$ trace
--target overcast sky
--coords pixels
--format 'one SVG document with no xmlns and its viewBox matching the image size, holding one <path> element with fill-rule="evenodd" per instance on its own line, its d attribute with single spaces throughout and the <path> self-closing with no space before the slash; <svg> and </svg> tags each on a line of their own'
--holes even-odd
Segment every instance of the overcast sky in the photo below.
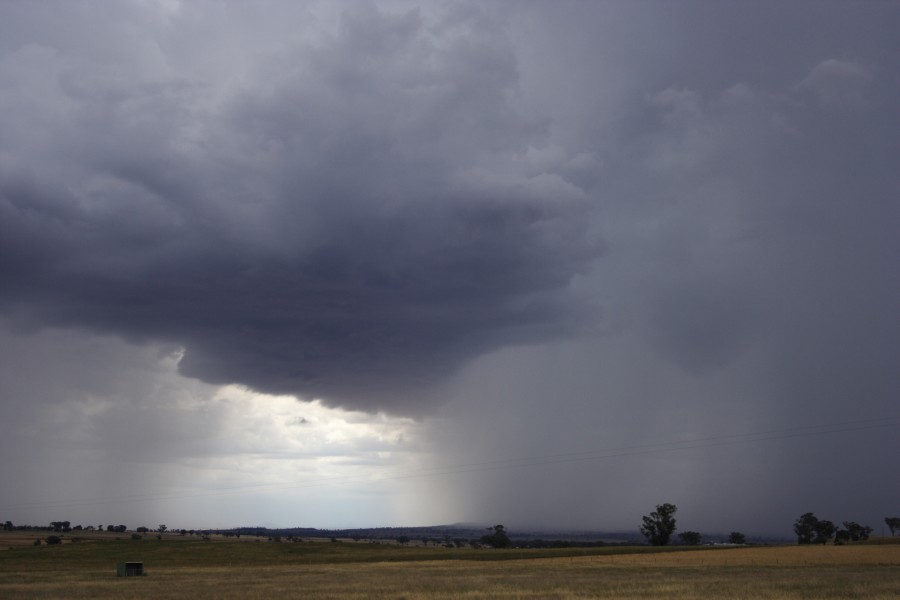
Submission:
<svg viewBox="0 0 900 600">
<path fill-rule="evenodd" d="M 900 511 L 897 393 L 900 388 L 900 3 L 889 1 L 390 2 L 0 1 L 0 472 L 0 520 L 185 527 L 258 525 L 330 527 L 502 522 L 511 528 L 555 527 L 634 530 L 656 503 L 675 502 L 681 529 L 786 535 L 802 512 L 874 526 Z"/>
</svg>

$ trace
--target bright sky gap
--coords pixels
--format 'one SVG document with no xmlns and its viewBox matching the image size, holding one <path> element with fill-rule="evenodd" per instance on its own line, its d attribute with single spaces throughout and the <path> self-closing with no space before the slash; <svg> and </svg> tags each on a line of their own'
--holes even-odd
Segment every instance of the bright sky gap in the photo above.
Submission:
<svg viewBox="0 0 900 600">
<path fill-rule="evenodd" d="M 386 481 L 409 478 L 436 477 L 491 470 L 521 468 L 576 461 L 607 460 L 621 457 L 658 454 L 676 451 L 789 439 L 845 433 L 900 426 L 900 417 L 883 417 L 849 422 L 799 427 L 785 430 L 715 436 L 702 439 L 691 439 L 636 446 L 553 455 L 497 460 L 394 473 L 387 475 L 376 475 L 376 481 Z M 215 489 L 200 493 L 153 495 L 128 495 L 117 497 L 88 499 L 63 503 L 43 502 L 36 505 L 41 508 L 54 508 L 70 506 L 88 506 L 114 503 L 151 502 L 163 499 L 196 498 L 290 489 L 300 489 L 327 484 L 353 484 L 361 481 L 343 477 L 326 478 L 288 484 L 256 485 Z M 0 510 L 15 511 L 26 506 L 0 506 Z"/>
</svg>

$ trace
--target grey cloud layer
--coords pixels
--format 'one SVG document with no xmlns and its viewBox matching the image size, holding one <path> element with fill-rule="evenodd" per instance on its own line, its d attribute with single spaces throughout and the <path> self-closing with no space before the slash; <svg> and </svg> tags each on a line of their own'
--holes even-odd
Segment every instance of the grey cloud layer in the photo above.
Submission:
<svg viewBox="0 0 900 600">
<path fill-rule="evenodd" d="M 885 461 L 894 454 L 897 421 L 894 391 L 900 387 L 900 373 L 890 364 L 900 351 L 900 283 L 896 277 L 900 243 L 900 179 L 895 168 L 900 127 L 890 115 L 900 96 L 896 85 L 871 73 L 881 70 L 862 62 L 824 59 L 779 88 L 737 82 L 710 94 L 679 85 L 653 91 L 636 103 L 628 131 L 603 151 L 605 176 L 599 186 L 602 205 L 598 227 L 608 247 L 588 282 L 603 305 L 604 336 L 587 343 L 504 350 L 473 362 L 448 395 L 462 400 L 446 409 L 449 418 L 466 424 L 435 436 L 445 460 L 469 465 L 488 455 L 498 460 L 536 457 L 532 467 L 469 476 L 461 502 L 470 510 L 525 524 L 636 524 L 636 504 L 663 496 L 683 507 L 683 527 L 737 528 L 790 536 L 790 522 L 807 509 L 830 515 L 852 514 L 876 524 L 893 503 L 898 490 Z M 795 437 L 681 452 L 655 452 L 659 443 L 859 421 L 878 423 L 872 430 Z M 584 452 L 607 449 L 614 457 L 583 461 Z M 835 483 L 822 498 L 822 471 Z M 452 494 L 453 480 L 441 493 Z"/>
<path fill-rule="evenodd" d="M 591 111 L 609 97 L 600 80 L 570 82 L 591 101 L 570 101 L 582 130 L 554 133 L 557 139 L 591 141 L 599 172 L 592 191 L 600 210 L 595 225 L 607 247 L 586 285 L 603 306 L 603 336 L 589 343 L 504 350 L 473 362 L 450 392 L 446 415 L 458 426 L 436 434 L 439 455 L 450 464 L 544 456 L 547 464 L 471 475 L 448 482 L 442 492 L 474 513 L 529 525 L 535 523 L 635 527 L 642 508 L 664 498 L 681 506 L 682 526 L 726 531 L 734 527 L 789 536 L 792 519 L 808 510 L 878 523 L 899 493 L 888 464 L 896 449 L 896 391 L 900 377 L 890 358 L 900 353 L 900 280 L 896 279 L 900 242 L 899 121 L 893 117 L 900 95 L 894 73 L 900 63 L 897 43 L 886 24 L 899 22 L 897 5 L 875 3 L 867 6 L 790 4 L 653 3 L 653 9 L 671 18 L 668 27 L 642 16 L 622 30 L 650 28 L 634 35 L 653 56 L 648 70 L 622 81 L 614 119 Z M 653 453 L 654 444 L 830 423 L 847 423 L 863 417 L 881 425 L 872 429 L 678 452 Z M 588 460 L 553 460 L 563 454 L 637 446 L 647 450 L 647 456 Z M 609 70 L 603 41 L 592 43 L 602 73 Z M 637 65 L 648 59 L 637 50 L 626 62 Z M 822 473 L 827 472 L 828 494 L 822 494 Z M 597 120 L 609 124 L 590 132 Z"/>
<path fill-rule="evenodd" d="M 896 431 L 900 230 L 900 100 L 897 2 L 516 2 L 427 4 L 301 3 L 226 3 L 123 2 L 5 3 L 0 28 L 0 319 L 23 335 L 0 334 L 4 365 L 0 399 L 19 440 L 56 435 L 60 453 L 72 448 L 43 416 L 67 414 L 96 439 L 97 455 L 156 457 L 165 480 L 168 460 L 208 459 L 209 443 L 194 444 L 191 430 L 206 424 L 205 438 L 234 430 L 166 398 L 215 391 L 156 366 L 149 348 L 187 348 L 180 371 L 208 382 L 239 382 L 261 390 L 324 397 L 330 404 L 427 416 L 418 423 L 440 467 L 536 457 L 864 420 L 884 427 L 732 446 L 464 473 L 425 484 L 433 500 L 412 499 L 404 519 L 632 528 L 655 501 L 679 503 L 686 527 L 789 533 L 790 522 L 805 511 L 874 525 L 895 505 L 898 481 L 890 478 Z M 153 424 L 137 442 L 115 428 L 144 413 Z M 85 487 L 117 468 L 96 466 Z"/>
<path fill-rule="evenodd" d="M 600 251 L 586 230 L 586 194 L 576 183 L 579 167 L 565 155 L 549 165 L 530 160 L 529 150 L 546 145 L 546 123 L 516 107 L 517 64 L 502 30 L 476 11 L 453 10 L 430 23 L 417 12 L 395 13 L 368 9 L 344 14 L 336 31 L 317 39 L 297 39 L 227 78 L 210 67 L 209 80 L 189 79 L 174 66 L 136 69 L 143 62 L 179 64 L 179 38 L 193 24 L 170 23 L 135 31 L 135 45 L 119 59 L 52 47 L 52 36 L 7 49 L 0 63 L 4 136 L 0 150 L 0 272 L 5 288 L 1 309 L 24 326 L 67 325 L 113 332 L 136 339 L 162 339 L 186 345 L 182 372 L 212 382 L 240 382 L 264 391 L 297 393 L 355 407 L 415 411 L 413 392 L 452 372 L 463 360 L 499 345 L 535 341 L 571 333 L 580 326 L 580 304 L 566 289 Z M 99 39 L 116 51 L 113 32 L 100 25 Z"/>
</svg>

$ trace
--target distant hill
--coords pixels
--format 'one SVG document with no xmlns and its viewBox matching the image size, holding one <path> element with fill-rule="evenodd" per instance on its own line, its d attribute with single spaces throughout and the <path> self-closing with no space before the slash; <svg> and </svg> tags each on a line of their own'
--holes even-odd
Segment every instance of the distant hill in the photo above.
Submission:
<svg viewBox="0 0 900 600">
<path fill-rule="evenodd" d="M 391 540 L 404 539 L 428 543 L 437 543 L 459 541 L 469 542 L 478 540 L 489 530 L 485 527 L 474 524 L 454 524 L 434 526 L 325 529 L 300 527 L 286 528 L 272 528 L 255 526 L 218 530 L 204 530 L 204 532 L 224 534 L 312 538 L 348 538 L 356 540 Z M 643 543 L 643 538 L 635 532 L 564 531 L 542 530 L 525 531 L 513 530 L 507 532 L 513 541 L 523 545 L 533 545 L 528 543 L 541 541 L 551 543 L 569 542 L 575 545 L 606 545 Z"/>
<path fill-rule="evenodd" d="M 324 529 L 303 527 L 277 528 L 250 526 L 223 529 L 203 530 L 204 533 L 215 533 L 225 535 L 251 535 L 265 537 L 321 538 L 353 539 L 357 541 L 372 540 L 400 540 L 428 544 L 476 542 L 488 532 L 488 528 L 477 524 L 464 523 L 448 525 L 407 527 L 391 527 Z M 636 531 L 552 530 L 524 530 L 508 529 L 507 534 L 516 546 L 526 547 L 631 545 L 645 544 L 647 540 Z M 747 542 L 753 544 L 786 543 L 790 539 L 747 535 Z M 728 533 L 703 534 L 703 543 L 720 543 L 727 540 Z"/>
</svg>

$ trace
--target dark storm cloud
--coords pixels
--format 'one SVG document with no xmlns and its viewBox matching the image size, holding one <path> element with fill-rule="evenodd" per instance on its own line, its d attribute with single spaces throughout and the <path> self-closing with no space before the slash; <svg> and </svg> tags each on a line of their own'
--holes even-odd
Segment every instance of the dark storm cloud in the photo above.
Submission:
<svg viewBox="0 0 900 600">
<path fill-rule="evenodd" d="M 501 27 L 476 9 L 454 8 L 429 22 L 420 14 L 360 6 L 343 14 L 335 31 L 289 42 L 226 77 L 212 67 L 189 80 L 176 66 L 196 45 L 184 41 L 196 25 L 187 13 L 134 31 L 135 42 L 121 57 L 98 56 L 79 47 L 55 48 L 53 36 L 22 37 L 4 51 L 0 68 L 4 133 L 0 147 L 0 274 L 5 286 L 1 309 L 22 327 L 71 326 L 184 344 L 181 372 L 212 383 L 239 382 L 263 391 L 295 393 L 353 407 L 419 412 L 414 393 L 453 372 L 464 360 L 505 344 L 541 341 L 578 331 L 584 310 L 567 288 L 598 254 L 599 245 L 588 236 L 585 197 L 565 156 L 548 166 L 531 162 L 529 153 L 546 145 L 547 123 L 517 107 L 517 62 Z M 115 26 L 97 25 L 99 43 L 116 52 Z"/>
<path fill-rule="evenodd" d="M 440 456 L 449 462 L 518 461 L 519 467 L 490 469 L 446 482 L 442 495 L 464 486 L 460 512 L 529 525 L 536 523 L 634 527 L 654 504 L 667 499 L 681 506 L 682 526 L 727 531 L 734 527 L 789 536 L 792 520 L 809 509 L 840 521 L 847 513 L 877 525 L 896 500 L 898 489 L 888 457 L 896 453 L 896 391 L 900 377 L 890 358 L 900 354 L 900 280 L 896 277 L 900 243 L 900 183 L 897 168 L 900 122 L 894 116 L 900 97 L 896 79 L 900 50 L 890 27 L 900 15 L 894 3 L 828 5 L 747 3 L 659 3 L 611 36 L 646 42 L 629 62 L 649 67 L 631 78 L 623 75 L 612 101 L 602 83 L 554 73 L 556 83 L 579 89 L 589 101 L 569 100 L 582 128 L 553 132 L 556 140 L 574 141 L 599 160 L 593 193 L 600 207 L 596 227 L 608 249 L 584 285 L 603 305 L 603 336 L 589 342 L 502 350 L 473 362 L 447 393 L 446 418 L 461 425 L 435 433 Z M 867 418 L 870 429 L 658 453 L 656 443 L 851 422 Z M 556 461 L 561 455 L 639 447 L 642 455 Z M 600 40 L 592 42 L 600 73 L 609 74 L 609 48 Z M 549 42 L 528 52 L 549 62 Z M 592 112 L 611 103 L 616 119 Z"/>
<path fill-rule="evenodd" d="M 55 436 L 61 414 L 92 435 L 91 453 L 158 460 L 160 479 L 183 477 L 167 461 L 197 459 L 200 471 L 214 471 L 210 443 L 284 401 L 237 391 L 218 421 L 197 409 L 216 389 L 172 374 L 171 353 L 161 366 L 148 353 L 186 348 L 180 372 L 210 382 L 234 382 L 366 409 L 425 416 L 415 424 L 443 477 L 425 482 L 430 501 L 409 500 L 424 522 L 478 521 L 632 529 L 658 501 L 676 502 L 684 529 L 789 533 L 792 520 L 809 509 L 824 518 L 877 524 L 896 503 L 896 390 L 900 388 L 899 237 L 900 67 L 897 2 L 518 2 L 426 4 L 349 2 L 236 4 L 144 0 L 137 2 L 4 3 L 0 36 L 0 318 L 18 334 L 0 333 L 5 368 L 0 400 L 18 431 L 2 456 L 23 457 L 29 436 Z M 545 459 L 602 451 L 821 426 L 832 433 L 571 461 Z M 274 436 L 303 439 L 315 427 L 260 427 L 261 453 Z M 153 423 L 136 442 L 120 430 L 138 413 Z M 498 462 L 508 467 L 466 471 L 456 467 Z M 314 408 L 290 402 L 290 421 Z M 57 437 L 59 453 L 71 451 L 75 441 Z M 871 426 L 859 432 L 840 427 L 860 420 Z M 204 442 L 194 443 L 190 432 L 205 425 Z M 36 470 L 54 462 L 46 450 Z"/>
</svg>

